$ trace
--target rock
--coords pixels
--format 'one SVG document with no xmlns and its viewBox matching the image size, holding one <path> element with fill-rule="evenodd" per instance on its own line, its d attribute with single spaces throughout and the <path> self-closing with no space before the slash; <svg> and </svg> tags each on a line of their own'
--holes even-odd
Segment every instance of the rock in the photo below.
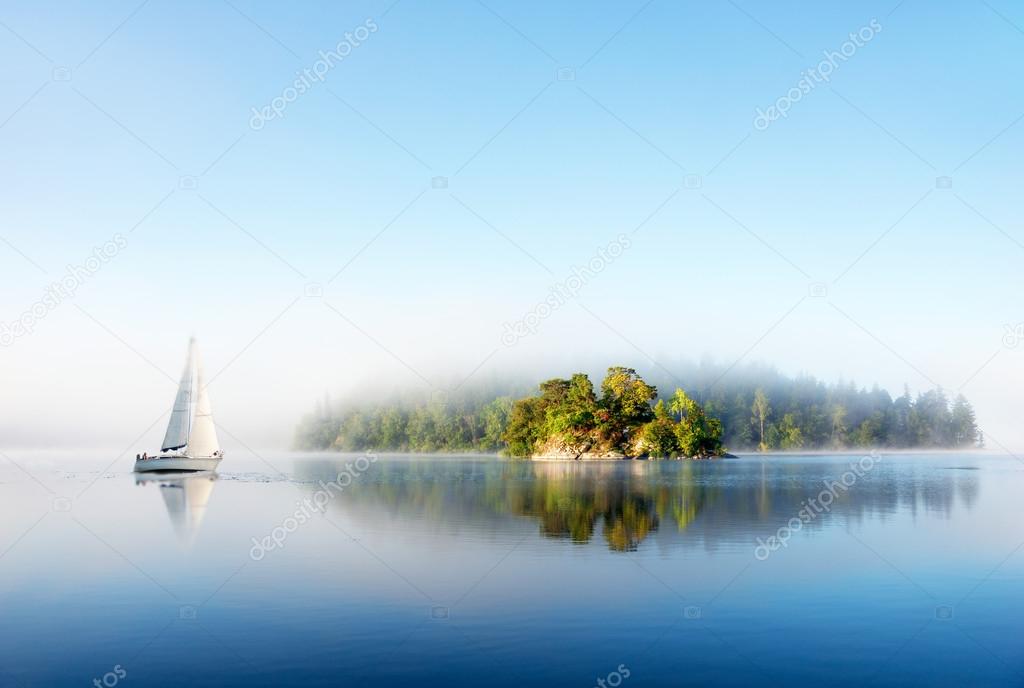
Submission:
<svg viewBox="0 0 1024 688">
<path fill-rule="evenodd" d="M 582 446 L 570 446 L 557 436 L 552 436 L 545 442 L 541 444 L 531 456 L 532 460 L 566 461 L 573 460 L 608 460 L 641 459 L 659 460 L 663 457 L 649 457 L 646 445 L 639 436 L 631 441 L 627 441 L 626 453 L 610 445 L 593 442 Z M 684 457 L 686 456 L 673 457 L 678 460 L 688 459 L 693 460 L 698 460 L 724 458 L 738 458 L 730 454 L 718 456 Z"/>
<path fill-rule="evenodd" d="M 620 451 L 611 447 L 598 445 L 592 445 L 581 447 L 571 447 L 557 437 L 551 437 L 538 448 L 530 458 L 537 460 L 612 460 L 628 458 Z"/>
</svg>

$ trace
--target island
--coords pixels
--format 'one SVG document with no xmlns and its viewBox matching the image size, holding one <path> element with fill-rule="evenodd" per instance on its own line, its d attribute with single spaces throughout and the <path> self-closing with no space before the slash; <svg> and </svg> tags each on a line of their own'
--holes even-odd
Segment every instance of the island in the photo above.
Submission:
<svg viewBox="0 0 1024 688">
<path fill-rule="evenodd" d="M 354 452 L 445 453 L 498 453 L 513 457 L 581 459 L 627 457 L 670 458 L 710 458 L 724 454 L 723 444 L 736 452 L 854 451 L 877 449 L 940 449 L 984 447 L 984 436 L 976 423 L 974 408 L 961 393 L 951 399 L 940 387 L 912 394 L 907 386 L 898 397 L 877 386 L 861 387 L 850 381 L 826 383 L 806 374 L 790 377 L 763 363 L 720 365 L 702 361 L 698 364 L 675 363 L 670 370 L 656 365 L 641 378 L 633 367 L 596 368 L 608 371 L 598 391 L 583 372 L 537 384 L 518 372 L 421 387 L 387 389 L 375 378 L 337 402 L 325 396 L 297 425 L 294 447 L 301 450 Z M 677 390 L 659 397 L 658 390 Z"/>
<path fill-rule="evenodd" d="M 601 384 L 601 397 L 597 396 L 592 383 L 585 373 L 576 373 L 568 379 L 555 378 L 540 384 L 540 395 L 515 401 L 504 436 L 510 456 L 552 460 L 575 460 L 649 458 L 715 458 L 723 455 L 721 421 L 708 416 L 705 409 L 680 388 L 676 389 L 668 405 L 662 398 L 652 407 L 651 403 L 658 397 L 657 389 L 643 380 L 633 368 L 611 367 Z"/>
</svg>

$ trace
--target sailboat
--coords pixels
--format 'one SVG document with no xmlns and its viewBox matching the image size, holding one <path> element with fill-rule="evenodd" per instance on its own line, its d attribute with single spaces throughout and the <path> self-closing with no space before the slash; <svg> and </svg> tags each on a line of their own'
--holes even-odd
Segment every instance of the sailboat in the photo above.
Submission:
<svg viewBox="0 0 1024 688">
<path fill-rule="evenodd" d="M 135 472 L 168 471 L 195 471 L 214 470 L 224 456 L 220 449 L 213 420 L 211 407 L 205 386 L 202 366 L 196 342 L 193 337 L 189 343 L 188 356 L 160 452 L 155 455 L 142 454 L 136 457 Z"/>
</svg>

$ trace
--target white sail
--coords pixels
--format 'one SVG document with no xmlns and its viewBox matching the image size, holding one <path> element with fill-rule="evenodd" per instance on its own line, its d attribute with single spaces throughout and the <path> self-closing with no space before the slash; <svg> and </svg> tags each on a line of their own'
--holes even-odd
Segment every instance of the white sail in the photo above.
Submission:
<svg viewBox="0 0 1024 688">
<path fill-rule="evenodd" d="M 188 355 L 164 440 L 161 446 L 161 451 L 180 451 L 183 455 L 191 457 L 212 457 L 219 449 L 210 403 L 204 384 L 202 367 L 199 357 L 196 342 L 192 338 L 189 345 Z"/>
<path fill-rule="evenodd" d="M 213 457 L 220 449 L 205 383 L 202 364 L 197 350 L 194 357 L 197 373 L 196 377 L 197 383 L 198 395 L 192 427 L 187 446 L 188 455 L 194 457 Z"/>
<path fill-rule="evenodd" d="M 194 339 L 190 341 L 188 355 L 182 375 L 164 440 L 161 446 L 161 451 L 177 450 L 182 449 L 187 445 L 195 409 L 196 372 L 197 373 L 194 359 L 195 343 Z"/>
</svg>

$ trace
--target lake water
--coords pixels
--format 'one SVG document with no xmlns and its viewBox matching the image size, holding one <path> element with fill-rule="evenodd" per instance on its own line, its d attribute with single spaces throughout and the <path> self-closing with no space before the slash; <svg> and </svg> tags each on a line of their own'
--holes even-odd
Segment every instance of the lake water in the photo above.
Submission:
<svg viewBox="0 0 1024 688">
<path fill-rule="evenodd" d="M 878 456 L 775 456 L 704 462 L 522 463 L 486 457 L 439 458 L 276 455 L 260 460 L 228 457 L 218 478 L 138 480 L 121 463 L 104 471 L 111 456 L 91 459 L 12 455 L 0 464 L 0 686 L 230 686 L 547 685 L 570 686 L 755 685 L 1024 686 L 1024 464 L 1005 455 L 884 455 Z"/>
</svg>

